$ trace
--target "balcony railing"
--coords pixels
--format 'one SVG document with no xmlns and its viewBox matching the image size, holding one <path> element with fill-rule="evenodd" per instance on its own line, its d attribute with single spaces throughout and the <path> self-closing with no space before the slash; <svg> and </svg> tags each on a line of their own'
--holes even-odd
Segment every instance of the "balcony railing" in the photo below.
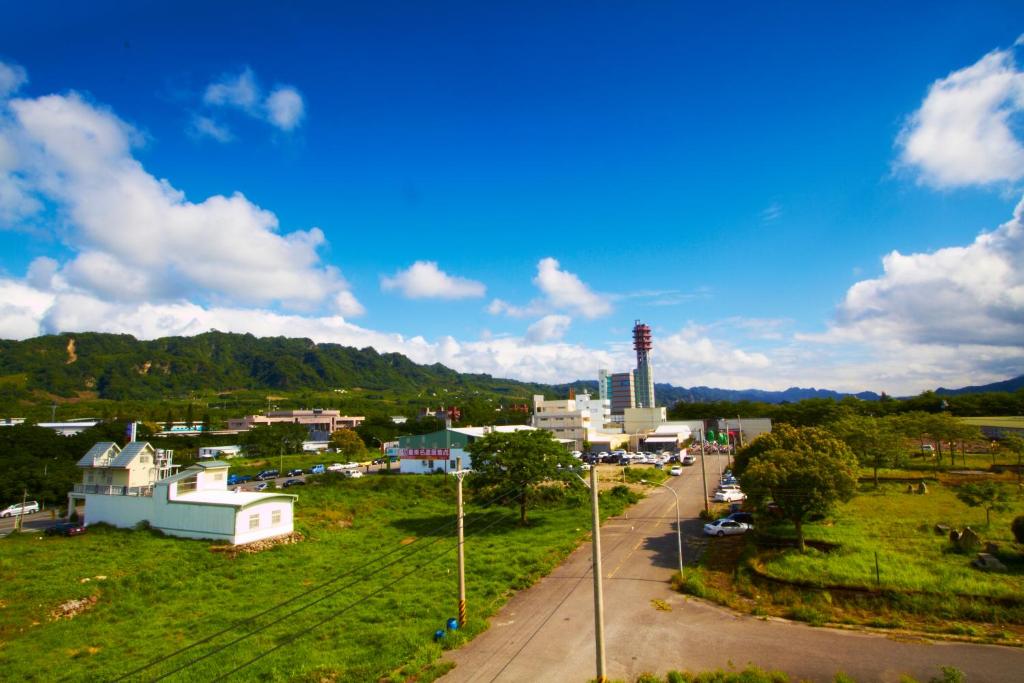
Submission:
<svg viewBox="0 0 1024 683">
<path fill-rule="evenodd" d="M 75 484 L 72 492 L 82 494 L 93 494 L 119 496 L 152 496 L 153 492 L 153 486 L 130 487 L 117 485 L 91 484 Z"/>
</svg>

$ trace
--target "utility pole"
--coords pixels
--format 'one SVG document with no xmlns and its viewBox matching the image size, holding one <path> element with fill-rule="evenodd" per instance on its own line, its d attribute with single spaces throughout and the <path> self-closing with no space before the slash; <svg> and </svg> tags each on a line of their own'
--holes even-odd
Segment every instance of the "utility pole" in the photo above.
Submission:
<svg viewBox="0 0 1024 683">
<path fill-rule="evenodd" d="M 704 436 L 703 426 L 700 431 L 701 468 L 702 474 L 702 480 L 704 495 L 704 503 L 705 513 L 709 512 L 709 506 L 707 486 L 705 463 Z"/>
<path fill-rule="evenodd" d="M 603 618 L 604 609 L 603 596 L 600 536 L 599 495 L 597 480 L 597 469 L 596 464 L 591 467 L 590 486 L 591 490 L 593 530 L 592 535 L 592 554 L 594 589 L 596 665 L 597 673 L 596 679 L 597 683 L 607 683 Z"/>
<path fill-rule="evenodd" d="M 457 534 L 458 556 L 458 587 L 459 591 L 458 606 L 458 617 L 460 627 L 464 627 L 467 619 L 465 575 L 464 540 L 463 478 L 466 473 L 462 468 L 462 459 L 460 455 L 457 459 L 457 469 L 454 473 L 457 479 Z"/>
<path fill-rule="evenodd" d="M 55 422 L 55 413 L 57 408 L 57 404 L 53 403 L 51 406 L 51 422 Z"/>
</svg>

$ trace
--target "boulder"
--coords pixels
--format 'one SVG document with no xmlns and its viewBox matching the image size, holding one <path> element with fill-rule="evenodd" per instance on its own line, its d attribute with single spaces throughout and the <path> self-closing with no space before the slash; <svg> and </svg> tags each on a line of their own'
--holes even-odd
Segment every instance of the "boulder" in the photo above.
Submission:
<svg viewBox="0 0 1024 683">
<path fill-rule="evenodd" d="M 978 550 L 981 545 L 981 538 L 969 526 L 960 533 L 957 543 L 958 549 L 964 552 L 972 552 Z"/>
<path fill-rule="evenodd" d="M 1006 571 L 1006 566 L 999 560 L 990 553 L 978 553 L 976 558 L 972 563 L 973 566 L 984 571 Z"/>
<path fill-rule="evenodd" d="M 928 494 L 928 489 L 924 481 L 921 481 L 918 485 L 916 491 L 917 494 Z"/>
<path fill-rule="evenodd" d="M 914 493 L 915 490 L 913 485 L 912 484 L 908 484 L 907 486 L 906 493 Z"/>
<path fill-rule="evenodd" d="M 935 524 L 934 530 L 937 535 L 942 536 L 948 535 L 950 528 L 948 525 L 942 524 Z"/>
<path fill-rule="evenodd" d="M 984 552 L 993 555 L 998 554 L 999 550 L 999 545 L 994 542 L 986 542 Z"/>
</svg>

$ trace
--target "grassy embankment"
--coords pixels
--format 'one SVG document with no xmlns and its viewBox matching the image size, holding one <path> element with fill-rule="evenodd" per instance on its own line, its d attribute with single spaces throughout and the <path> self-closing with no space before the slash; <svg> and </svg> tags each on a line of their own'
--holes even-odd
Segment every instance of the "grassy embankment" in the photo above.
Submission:
<svg viewBox="0 0 1024 683">
<path fill-rule="evenodd" d="M 771 525 L 763 521 L 756 537 L 712 540 L 702 561 L 683 581 L 683 590 L 753 613 L 786 616 L 819 624 L 834 623 L 910 629 L 1001 642 L 1024 642 L 1024 549 L 1015 543 L 1009 526 L 1013 518 L 1024 513 L 1024 498 L 1015 496 L 1015 479 L 1006 475 L 1001 481 L 1014 496 L 1010 512 L 993 513 L 990 527 L 985 526 L 985 510 L 966 506 L 956 498 L 954 485 L 966 479 L 941 473 L 925 495 L 906 492 L 907 483 L 862 484 L 858 495 L 829 518 L 804 526 L 808 541 L 815 545 L 802 554 L 791 548 L 779 548 L 773 539 L 793 537 L 792 525 L 781 523 Z M 971 526 L 985 541 L 999 545 L 995 556 L 1007 566 L 1006 572 L 981 572 L 970 565 L 975 556 L 954 551 L 948 537 L 935 532 L 937 523 L 956 528 Z"/>
<path fill-rule="evenodd" d="M 107 680 L 227 628 L 227 633 L 145 671 L 148 680 L 210 653 L 204 661 L 173 676 L 170 680 L 209 680 L 280 644 L 282 648 L 244 669 L 239 679 L 374 681 L 416 673 L 424 681 L 436 676 L 441 645 L 432 643 L 432 634 L 457 612 L 453 519 L 454 481 L 444 477 L 369 477 L 355 481 L 331 476 L 300 490 L 296 527 L 306 540 L 236 557 L 212 551 L 210 542 L 167 538 L 148 532 L 93 527 L 85 536 L 65 539 L 18 533 L 0 541 L 0 669 L 9 680 Z M 532 525 L 520 529 L 513 509 L 468 504 L 466 527 L 467 581 L 470 618 L 466 628 L 445 638 L 453 645 L 485 629 L 485 618 L 496 611 L 513 590 L 523 588 L 551 570 L 588 533 L 589 513 L 585 493 L 568 500 L 552 500 L 531 511 Z M 65 601 L 96 596 L 95 605 L 71 619 L 53 619 L 52 612 Z M 607 515 L 623 511 L 626 496 L 605 494 L 602 508 Z M 234 624 L 311 589 L 310 596 L 277 608 L 245 625 Z M 266 630 L 235 643 L 230 642 L 263 625 Z M 346 577 L 325 588 L 311 590 L 339 574 Z M 291 616 L 289 612 L 326 596 L 321 602 Z"/>
</svg>

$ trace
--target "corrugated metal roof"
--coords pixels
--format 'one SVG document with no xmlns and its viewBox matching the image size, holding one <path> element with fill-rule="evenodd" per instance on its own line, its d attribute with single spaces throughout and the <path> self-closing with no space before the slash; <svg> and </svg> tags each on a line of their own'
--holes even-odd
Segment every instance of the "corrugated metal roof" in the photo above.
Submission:
<svg viewBox="0 0 1024 683">
<path fill-rule="evenodd" d="M 114 449 L 115 457 L 120 451 L 116 443 L 112 442 L 99 442 L 89 449 L 89 451 L 78 461 L 77 466 L 82 467 L 92 467 L 96 466 L 98 460 L 104 459 L 109 450 Z"/>
<path fill-rule="evenodd" d="M 121 468 L 126 468 L 141 454 L 145 452 L 153 453 L 155 451 L 148 442 L 132 442 L 125 446 L 110 465 L 110 467 Z"/>
<path fill-rule="evenodd" d="M 199 467 L 205 469 L 227 468 L 231 466 L 225 462 L 214 460 L 204 461 L 194 463 L 193 467 Z"/>
</svg>

